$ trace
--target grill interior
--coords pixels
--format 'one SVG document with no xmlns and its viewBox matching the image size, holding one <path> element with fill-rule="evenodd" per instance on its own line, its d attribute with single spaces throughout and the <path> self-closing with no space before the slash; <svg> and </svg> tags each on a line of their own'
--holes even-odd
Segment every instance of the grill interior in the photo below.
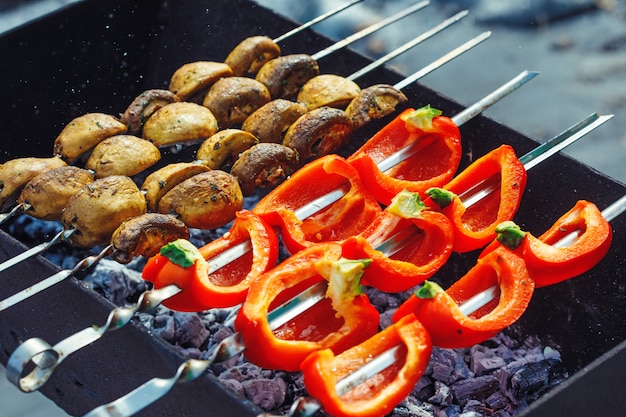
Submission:
<svg viewBox="0 0 626 417">
<path fill-rule="evenodd" d="M 117 115 L 144 89 L 166 87 L 172 72 L 184 63 L 199 60 L 222 61 L 231 49 L 246 36 L 262 34 L 276 37 L 296 25 L 265 9 L 244 0 L 201 2 L 193 1 L 139 0 L 131 3 L 121 0 L 86 0 L 0 37 L 0 72 L 4 75 L 0 107 L 4 122 L 0 135 L 2 160 L 26 156 L 51 156 L 53 139 L 68 121 L 87 112 L 98 111 Z M 626 244 L 623 234 L 625 216 L 611 222 L 615 231 L 612 249 L 603 261 L 588 274 L 558 285 L 537 290 L 525 316 L 510 330 L 522 336 L 531 334 L 559 347 L 564 362 L 574 376 L 523 412 L 522 416 L 561 415 L 583 416 L 591 412 L 617 416 L 626 406 L 626 393 L 618 371 L 626 365 L 624 342 L 626 338 L 626 290 L 624 256 Z M 68 358 L 41 391 L 72 415 L 82 415 L 97 406 L 115 399 L 155 376 L 171 377 L 183 359 L 172 347 L 134 322 Z M 0 360 L 4 363 L 19 344 L 30 337 L 40 337 L 52 344 L 87 326 L 103 322 L 113 305 L 73 278 L 21 304 L 0 313 Z M 626 187 L 566 156 L 558 155 L 530 171 L 523 203 L 515 219 L 523 228 L 539 235 L 581 198 L 595 202 L 601 210 L 623 195 Z M 168 395 L 138 415 L 255 416 L 260 410 L 224 389 L 209 375 L 191 383 L 177 385 Z M 480 156 L 503 143 L 511 144 L 520 156 L 537 146 L 536 142 L 492 120 L 481 116 L 462 126 L 463 144 Z M 0 298 L 4 298 L 56 272 L 58 268 L 40 257 L 11 268 L 0 276 Z M 429 104 L 454 116 L 462 107 L 451 99 L 418 84 L 405 89 L 411 108 Z M 370 62 L 367 58 L 349 50 L 341 50 L 334 59 L 319 61 L 323 73 L 348 74 Z M 310 30 L 282 42 L 283 53 L 314 53 L 333 42 Z M 476 253 L 454 255 L 437 277 L 445 288 L 475 263 Z M 0 261 L 24 251 L 24 244 L 3 231 L 0 235 Z M 360 85 L 397 82 L 401 75 L 383 67 L 358 80 Z M 354 135 L 357 145 L 386 123 L 388 118 L 371 124 Z M 164 163 L 188 157 L 185 153 L 164 155 Z M 461 169 L 470 163 L 465 155 Z"/>
</svg>

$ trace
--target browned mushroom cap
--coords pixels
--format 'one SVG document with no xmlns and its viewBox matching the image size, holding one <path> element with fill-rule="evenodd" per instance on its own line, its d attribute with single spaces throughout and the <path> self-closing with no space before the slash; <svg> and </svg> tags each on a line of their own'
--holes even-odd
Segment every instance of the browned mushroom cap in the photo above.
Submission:
<svg viewBox="0 0 626 417">
<path fill-rule="evenodd" d="M 117 135 L 106 139 L 99 143 L 93 150 L 85 165 L 86 168 L 94 171 L 97 178 L 113 175 L 120 175 L 133 176 L 143 171 L 160 160 L 161 154 L 159 150 L 155 145 L 148 141 L 131 135 Z"/>
<path fill-rule="evenodd" d="M 212 169 L 219 169 L 227 166 L 231 166 L 240 154 L 252 146 L 258 143 L 258 139 L 251 133 L 236 129 L 226 129 L 215 134 L 202 143 L 197 152 L 196 159 L 200 161 L 205 165 Z"/>
<path fill-rule="evenodd" d="M 156 255 L 159 251 L 161 247 L 178 239 L 189 239 L 189 231 L 184 222 L 169 215 L 157 213 L 147 213 L 124 221 L 114 232 L 111 239 L 111 243 L 114 249 L 111 258 L 120 263 L 125 264 L 129 263 L 134 257 L 139 256 L 150 257 Z"/>
<path fill-rule="evenodd" d="M 256 80 L 264 84 L 270 92 L 272 98 L 281 98 L 290 99 L 295 97 L 302 86 L 309 80 L 319 74 L 319 67 L 317 63 L 310 55 L 302 54 L 295 54 L 276 58 L 266 63 L 259 71 L 256 76 Z"/>
<path fill-rule="evenodd" d="M 271 39 L 265 36 L 253 36 L 245 39 L 232 50 L 225 60 L 225 63 L 230 66 L 235 76 L 253 75 L 268 61 L 273 59 L 279 56 L 281 52 L 280 47 Z"/>
<path fill-rule="evenodd" d="M 78 247 L 91 247 L 110 243 L 112 235 L 122 222 L 130 218 L 146 213 L 146 202 L 142 193 L 129 177 L 121 176 L 109 176 L 95 181 L 84 186 L 70 198 L 62 213 L 62 223 L 66 230 L 77 229 L 68 239 L 71 244 Z"/>
<path fill-rule="evenodd" d="M 267 103 L 271 100 L 269 91 L 264 85 L 253 79 L 244 77 L 230 77 L 219 80 L 211 87 L 202 104 L 209 109 L 214 114 L 217 119 L 221 130 L 242 122 L 251 114 L 260 107 Z"/>
<path fill-rule="evenodd" d="M 288 128 L 301 116 L 307 111 L 305 104 L 284 99 L 275 99 L 264 105 L 246 118 L 242 125 L 242 130 L 252 133 L 261 142 L 282 143 L 284 135 Z"/>
<path fill-rule="evenodd" d="M 384 84 L 378 84 L 363 89 L 359 95 L 353 99 L 346 109 L 346 112 L 353 121 L 355 128 L 359 128 L 370 122 L 373 119 L 379 119 L 395 111 L 398 105 L 409 101 L 403 92 L 390 85 Z"/>
<path fill-rule="evenodd" d="M 143 92 L 133 100 L 124 113 L 121 118 L 121 122 L 127 125 L 128 129 L 128 133 L 135 134 L 140 132 L 146 120 L 155 112 L 162 107 L 171 103 L 180 101 L 179 97 L 170 91 L 161 89 L 152 89 Z"/>
<path fill-rule="evenodd" d="M 231 174 L 238 179 L 243 195 L 252 195 L 257 188 L 273 188 L 298 169 L 299 163 L 298 153 L 293 149 L 286 146 L 274 143 L 259 143 L 242 153 L 231 169 Z"/>
<path fill-rule="evenodd" d="M 172 214 L 178 217 L 190 228 L 211 229 L 223 226 L 234 219 L 236 212 L 242 209 L 243 197 L 238 181 L 235 177 L 221 170 L 212 170 L 189 178 L 173 188 L 160 199 L 158 212 L 166 214 Z"/>
<path fill-rule="evenodd" d="M 221 78 L 233 76 L 234 74 L 230 66 L 224 63 L 205 61 L 199 61 L 190 63 L 183 65 L 176 70 L 172 76 L 169 86 L 169 91 L 173 93 L 182 100 L 200 103 L 210 87 Z"/>
<path fill-rule="evenodd" d="M 353 132 L 354 128 L 351 120 L 346 113 L 342 110 L 329 107 L 321 107 L 305 114 L 296 121 L 288 130 L 285 135 L 283 145 L 288 146 L 294 149 L 298 152 L 301 163 L 305 163 L 313 159 L 335 152 L 343 145 Z"/>
<path fill-rule="evenodd" d="M 144 181 L 141 188 L 144 193 L 147 204 L 150 211 L 157 211 L 160 199 L 170 190 L 175 186 L 187 179 L 191 177 L 210 170 L 210 168 L 199 162 L 183 162 L 170 164 L 148 175 Z"/>
<path fill-rule="evenodd" d="M 72 120 L 61 132 L 54 141 L 53 153 L 60 156 L 69 163 L 73 163 L 84 153 L 90 150 L 101 141 L 111 136 L 127 132 L 127 126 L 114 116 L 101 113 L 88 113 Z"/>
<path fill-rule="evenodd" d="M 297 95 L 297 100 L 306 105 L 309 111 L 319 107 L 326 106 L 344 109 L 361 91 L 360 87 L 354 82 L 344 77 L 332 74 L 322 74 L 311 79 L 304 84 Z"/>
<path fill-rule="evenodd" d="M 10 160 L 0 165 L 0 202 L 1 210 L 4 212 L 11 208 L 15 203 L 25 185 L 34 178 L 44 172 L 55 168 L 68 165 L 65 161 L 59 157 L 41 158 L 29 157 Z"/>
<path fill-rule="evenodd" d="M 43 172 L 28 182 L 22 191 L 17 203 L 25 203 L 30 205 L 27 212 L 33 217 L 44 220 L 60 220 L 63 209 L 67 204 L 70 197 L 80 190 L 85 185 L 91 183 L 95 180 L 94 172 L 74 166 L 63 166 Z"/>
<path fill-rule="evenodd" d="M 178 102 L 166 105 L 154 113 L 146 122 L 144 126 L 142 137 L 147 140 L 151 141 L 155 146 L 160 147 L 170 146 L 176 144 L 189 144 L 204 140 L 216 133 L 219 129 L 217 119 L 209 109 L 201 105 L 188 102 Z"/>
</svg>

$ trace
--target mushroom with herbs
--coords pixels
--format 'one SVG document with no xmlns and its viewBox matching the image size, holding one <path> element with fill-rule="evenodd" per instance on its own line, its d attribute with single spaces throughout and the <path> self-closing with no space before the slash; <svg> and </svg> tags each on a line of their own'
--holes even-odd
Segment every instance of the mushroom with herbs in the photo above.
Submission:
<svg viewBox="0 0 626 417">
<path fill-rule="evenodd" d="M 279 57 L 267 62 L 258 72 L 255 79 L 265 85 L 268 89 L 273 99 L 280 98 L 291 99 L 295 97 L 302 86 L 308 81 L 319 74 L 319 66 L 315 60 L 309 55 L 305 54 L 294 54 Z"/>
<path fill-rule="evenodd" d="M 229 77 L 234 75 L 233 71 L 230 66 L 224 63 L 208 61 L 198 61 L 185 64 L 178 68 L 171 77 L 168 89 L 171 93 L 176 95 L 180 100 L 200 103 L 212 85 L 221 78 Z"/>
<path fill-rule="evenodd" d="M 241 153 L 248 149 L 259 142 L 257 138 L 251 133 L 237 129 L 225 129 L 212 136 L 202 143 L 196 154 L 196 159 L 212 169 L 219 169 L 227 166 L 231 166 Z"/>
<path fill-rule="evenodd" d="M 275 99 L 262 106 L 245 119 L 241 127 L 242 130 L 252 133 L 260 142 L 275 143 L 282 143 L 284 135 L 288 128 L 301 116 L 307 112 L 306 106 L 301 103 L 284 99 Z"/>
<path fill-rule="evenodd" d="M 297 151 L 284 145 L 273 143 L 260 143 L 253 146 L 249 149 L 243 152 L 233 165 L 230 172 L 239 182 L 243 195 L 252 195 L 257 188 L 273 188 L 297 170 L 299 166 L 299 157 Z"/>
<path fill-rule="evenodd" d="M 35 177 L 25 185 L 17 201 L 20 204 L 25 205 L 26 213 L 35 218 L 46 220 L 60 220 L 62 215 L 63 210 L 72 196 L 87 184 L 94 182 L 95 178 L 93 172 L 85 169 L 74 166 L 62 166 L 57 168 L 45 171 Z"/>
<path fill-rule="evenodd" d="M 236 212 L 242 209 L 243 197 L 238 181 L 235 177 L 221 170 L 211 170 L 191 177 L 175 186 L 159 200 L 158 212 L 165 214 L 171 214 L 182 220 L 189 228 L 212 229 L 223 226 L 234 219 Z"/>
<path fill-rule="evenodd" d="M 218 121 L 212 112 L 207 108 L 199 104 L 188 102 L 177 102 L 166 105 L 155 112 L 146 122 L 143 129 L 142 137 L 147 140 L 151 141 L 156 147 L 164 147 L 181 144 L 191 144 L 204 140 L 216 133 L 219 129 Z"/>
<path fill-rule="evenodd" d="M 133 176 L 156 164 L 161 158 L 161 154 L 158 148 L 152 143 L 144 139 L 131 135 L 115 135 L 104 140 L 95 146 L 91 154 L 85 164 L 85 168 L 94 171 L 97 178 L 100 178 L 112 175 L 120 175 Z"/>
<path fill-rule="evenodd" d="M 348 115 L 352 120 L 356 128 L 360 128 L 374 119 L 379 119 L 395 111 L 398 105 L 405 103 L 409 100 L 403 92 L 390 85 L 384 84 L 378 84 L 363 89 L 349 104 L 345 110 Z"/>
<path fill-rule="evenodd" d="M 319 107 L 326 106 L 339 108 L 343 109 L 360 93 L 361 89 L 355 82 L 347 78 L 332 74 L 322 74 L 312 78 L 303 85 L 297 95 L 297 101 L 305 104 L 309 111 Z"/>
<path fill-rule="evenodd" d="M 260 107 L 271 101 L 270 93 L 266 87 L 261 83 L 253 79 L 245 77 L 228 77 L 217 81 L 209 90 L 202 103 L 207 108 L 215 115 L 221 129 L 225 129 L 241 123 L 251 114 Z"/>
<path fill-rule="evenodd" d="M 188 229 L 184 222 L 169 215 L 157 213 L 147 213 L 124 221 L 114 232 L 110 242 L 113 247 L 113 252 L 110 257 L 121 264 L 128 264 L 133 258 L 138 256 L 149 257 L 156 255 L 159 251 L 161 247 L 178 239 L 188 239 L 190 234 Z"/>
<path fill-rule="evenodd" d="M 255 74 L 265 63 L 278 57 L 281 52 L 280 46 L 271 39 L 265 36 L 253 36 L 245 39 L 232 49 L 228 56 L 226 57 L 225 62 L 232 70 L 235 76 L 247 76 Z"/>
</svg>

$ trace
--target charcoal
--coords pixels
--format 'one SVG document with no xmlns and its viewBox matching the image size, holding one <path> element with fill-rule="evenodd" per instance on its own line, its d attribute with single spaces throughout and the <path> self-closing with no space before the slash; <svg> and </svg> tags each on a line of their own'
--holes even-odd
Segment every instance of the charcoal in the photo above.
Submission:
<svg viewBox="0 0 626 417">
<path fill-rule="evenodd" d="M 89 276 L 85 278 L 85 282 L 89 283 L 96 290 L 101 290 L 110 301 L 117 305 L 123 305 L 134 301 L 135 294 L 148 290 L 148 284 L 141 277 L 141 273 L 127 268 L 114 261 L 105 258 L 98 262 Z"/>
<path fill-rule="evenodd" d="M 197 314 L 176 312 L 173 315 L 176 326 L 176 331 L 174 335 L 174 342 L 182 346 L 199 347 L 203 344 L 208 337 L 209 333 L 204 326 L 204 325 Z"/>
<path fill-rule="evenodd" d="M 271 379 L 261 378 L 263 379 L 246 380 L 241 383 L 246 397 L 254 404 L 265 410 L 270 410 L 275 409 L 284 403 L 286 396 L 286 391 L 287 387 L 285 381 L 279 378 Z"/>
<path fill-rule="evenodd" d="M 415 386 L 411 394 L 416 398 L 421 401 L 426 401 L 428 398 L 433 396 L 435 392 L 434 384 L 432 380 L 427 376 L 423 376 L 418 382 Z"/>
<path fill-rule="evenodd" d="M 448 405 L 452 403 L 453 396 L 449 386 L 439 381 L 435 381 L 434 386 L 435 391 L 434 395 L 429 398 L 428 401 L 439 406 L 444 406 Z"/>
<path fill-rule="evenodd" d="M 389 417 L 440 417 L 436 414 L 437 410 L 432 405 L 427 403 L 423 403 L 412 398 L 408 397 L 394 409 L 392 413 L 390 413 Z"/>
<path fill-rule="evenodd" d="M 473 374 L 463 359 L 462 352 L 454 350 L 434 348 L 431 361 L 433 365 L 432 374 L 433 378 L 448 385 L 464 378 L 472 377 Z"/>
<path fill-rule="evenodd" d="M 450 389 L 458 404 L 463 405 L 467 404 L 469 401 L 477 399 L 483 399 L 494 393 L 499 388 L 499 382 L 497 378 L 491 375 L 485 375 L 483 376 L 463 379 L 453 384 Z"/>
<path fill-rule="evenodd" d="M 228 389 L 237 395 L 241 397 L 245 395 L 243 386 L 241 382 L 235 379 L 223 379 L 219 381 L 221 382 L 221 384 L 227 389 Z"/>
<path fill-rule="evenodd" d="M 153 321 L 153 329 L 154 334 L 171 343 L 174 339 L 175 331 L 175 325 L 173 317 L 165 314 L 162 314 L 155 317 Z"/>
<path fill-rule="evenodd" d="M 498 390 L 488 396 L 485 400 L 485 404 L 490 408 L 494 410 L 499 410 L 503 409 L 509 405 L 509 401 L 507 397 L 502 392 Z"/>
<path fill-rule="evenodd" d="M 470 369 L 477 375 L 483 375 L 500 368 L 505 365 L 505 360 L 497 354 L 500 352 L 496 349 L 491 349 L 481 345 L 475 345 L 470 350 Z"/>
</svg>

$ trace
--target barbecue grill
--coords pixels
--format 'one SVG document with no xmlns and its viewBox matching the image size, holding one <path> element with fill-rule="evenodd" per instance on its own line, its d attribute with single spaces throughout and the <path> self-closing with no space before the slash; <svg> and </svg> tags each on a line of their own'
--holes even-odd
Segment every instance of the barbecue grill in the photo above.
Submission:
<svg viewBox="0 0 626 417">
<path fill-rule="evenodd" d="M 0 109 L 4 119 L 1 137 L 2 160 L 27 156 L 50 156 L 54 138 L 69 120 L 93 110 L 116 115 L 145 89 L 166 87 L 171 74 L 182 64 L 198 60 L 220 61 L 244 37 L 261 34 L 276 36 L 293 28 L 295 24 L 254 3 L 242 0 L 202 2 L 191 0 L 168 1 L 162 0 L 85 0 L 0 37 L 0 71 L 3 75 Z M 554 415 L 587 416 L 593 414 L 621 416 L 626 408 L 626 388 L 620 371 L 626 368 L 626 266 L 624 261 L 626 217 L 622 216 L 610 222 L 615 232 L 612 247 L 603 261 L 589 272 L 570 281 L 537 290 L 522 320 L 507 331 L 522 338 L 530 334 L 557 346 L 571 377 L 519 414 L 525 417 Z M 133 322 L 67 359 L 41 391 L 71 415 L 81 415 L 121 396 L 153 377 L 171 377 L 184 359 L 174 348 L 137 322 Z M 30 299 L 0 313 L 0 359 L 3 364 L 22 341 L 38 336 L 52 344 L 76 331 L 105 320 L 114 305 L 79 280 L 71 278 Z M 515 221 L 533 233 L 542 233 L 580 198 L 595 202 L 601 210 L 625 194 L 625 186 L 560 153 L 528 174 L 528 185 Z M 149 416 L 256 416 L 261 410 L 223 387 L 213 376 L 207 374 L 195 382 L 176 385 L 169 394 L 139 414 Z M 480 156 L 503 143 L 511 144 L 520 156 L 537 146 L 536 141 L 481 115 L 461 127 L 463 143 Z M 60 268 L 40 256 L 9 269 L 0 275 L 0 298 L 4 298 L 57 272 Z M 429 104 L 450 115 L 458 113 L 463 106 L 426 87 L 416 84 L 405 89 L 411 108 Z M 335 58 L 320 62 L 323 73 L 349 74 L 370 62 L 368 58 L 348 49 L 337 52 Z M 280 43 L 284 52 L 313 53 L 333 42 L 309 29 Z M 454 255 L 439 274 L 451 283 L 474 264 L 477 253 Z M 31 242 L 22 242 L 0 230 L 0 262 L 22 252 Z M 361 85 L 398 82 L 403 76 L 385 67 L 374 70 L 359 81 Z M 387 122 L 388 118 L 370 124 L 356 133 L 356 140 L 364 141 Z M 166 160 L 185 159 L 184 153 L 164 155 Z M 466 154 L 460 168 L 471 163 Z"/>
</svg>

